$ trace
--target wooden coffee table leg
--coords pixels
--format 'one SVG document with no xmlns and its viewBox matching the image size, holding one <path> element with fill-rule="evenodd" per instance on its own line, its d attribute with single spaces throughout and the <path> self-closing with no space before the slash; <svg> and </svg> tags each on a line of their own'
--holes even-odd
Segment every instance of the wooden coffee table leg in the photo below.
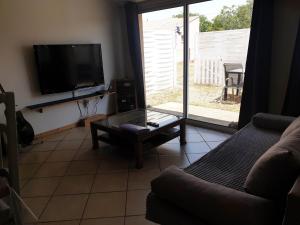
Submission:
<svg viewBox="0 0 300 225">
<path fill-rule="evenodd" d="M 141 142 L 136 142 L 134 146 L 136 162 L 136 167 L 137 169 L 141 169 L 143 166 L 143 147 Z"/>
<path fill-rule="evenodd" d="M 180 125 L 180 143 L 181 145 L 185 145 L 186 143 L 186 126 L 185 122 L 182 122 Z"/>
<path fill-rule="evenodd" d="M 98 149 L 99 147 L 98 136 L 97 132 L 97 128 L 95 128 L 91 123 L 91 128 L 90 126 L 92 138 L 93 149 Z"/>
</svg>

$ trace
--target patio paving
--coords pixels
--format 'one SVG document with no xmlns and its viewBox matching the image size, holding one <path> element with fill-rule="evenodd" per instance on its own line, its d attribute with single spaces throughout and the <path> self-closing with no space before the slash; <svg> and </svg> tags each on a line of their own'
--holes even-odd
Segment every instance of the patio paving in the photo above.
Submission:
<svg viewBox="0 0 300 225">
<path fill-rule="evenodd" d="M 233 112 L 224 110 L 205 107 L 189 105 L 189 114 L 193 116 L 202 117 L 203 121 L 208 122 L 217 123 L 221 125 L 227 126 L 232 122 L 238 122 L 239 117 L 239 113 L 237 112 Z M 173 111 L 182 113 L 183 109 L 182 104 L 174 102 L 168 102 L 168 103 L 157 105 L 153 107 L 156 108 L 164 110 Z"/>
</svg>

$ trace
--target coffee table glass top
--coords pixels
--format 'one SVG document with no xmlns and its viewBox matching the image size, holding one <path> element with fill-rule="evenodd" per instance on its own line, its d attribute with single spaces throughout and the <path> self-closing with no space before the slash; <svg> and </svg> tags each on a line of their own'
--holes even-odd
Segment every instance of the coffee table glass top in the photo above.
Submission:
<svg viewBox="0 0 300 225">
<path fill-rule="evenodd" d="M 110 117 L 105 120 L 93 122 L 94 124 L 110 128 L 118 128 L 120 125 L 125 124 L 133 124 L 139 126 L 145 127 L 151 130 L 157 129 L 159 127 L 155 127 L 147 125 L 147 122 L 151 122 L 158 123 L 160 128 L 171 123 L 182 119 L 182 117 L 164 113 L 148 110 L 142 110 L 138 109 L 140 110 L 135 110 L 118 114 Z"/>
</svg>

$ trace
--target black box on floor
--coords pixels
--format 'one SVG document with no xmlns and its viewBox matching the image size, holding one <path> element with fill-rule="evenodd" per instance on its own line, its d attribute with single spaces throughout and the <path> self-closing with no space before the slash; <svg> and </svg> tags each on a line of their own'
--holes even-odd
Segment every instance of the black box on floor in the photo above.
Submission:
<svg viewBox="0 0 300 225">
<path fill-rule="evenodd" d="M 136 109 L 136 99 L 134 82 L 133 80 L 129 80 L 125 79 L 123 80 L 116 80 L 116 84 L 117 100 L 117 112 L 124 112 Z"/>
</svg>

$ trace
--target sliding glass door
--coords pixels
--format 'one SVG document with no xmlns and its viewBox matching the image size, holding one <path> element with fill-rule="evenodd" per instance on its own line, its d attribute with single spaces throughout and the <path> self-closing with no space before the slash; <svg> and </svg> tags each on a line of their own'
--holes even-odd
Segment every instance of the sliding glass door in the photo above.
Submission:
<svg viewBox="0 0 300 225">
<path fill-rule="evenodd" d="M 248 0 L 213 0 L 211 1 L 203 2 L 189 5 L 189 71 L 188 94 L 189 98 L 188 105 L 188 117 L 194 119 L 226 126 L 235 126 L 238 121 L 239 116 L 240 104 L 243 91 L 243 82 L 249 38 L 253 2 Z"/>
<path fill-rule="evenodd" d="M 249 0 L 213 0 L 179 7 L 141 14 L 141 33 L 144 69 L 146 102 L 148 107 L 176 114 L 184 113 L 187 118 L 227 126 L 233 126 L 238 122 L 241 98 L 243 91 L 244 72 L 248 47 L 253 1 Z"/>
<path fill-rule="evenodd" d="M 142 14 L 141 31 L 143 60 L 144 66 L 145 94 L 147 107 L 157 109 L 155 110 L 167 111 L 176 114 L 182 114 L 183 110 L 183 29 L 183 7 L 175 8 L 151 12 Z"/>
</svg>

